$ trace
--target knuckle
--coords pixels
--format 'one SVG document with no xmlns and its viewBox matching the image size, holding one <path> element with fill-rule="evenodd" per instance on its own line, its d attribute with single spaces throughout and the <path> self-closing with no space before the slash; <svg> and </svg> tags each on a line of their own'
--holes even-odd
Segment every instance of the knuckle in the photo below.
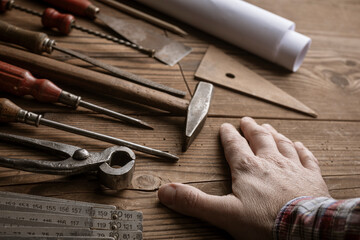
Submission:
<svg viewBox="0 0 360 240">
<path fill-rule="evenodd" d="M 269 131 L 262 127 L 258 127 L 260 128 L 257 128 L 249 132 L 249 136 L 252 138 L 254 138 L 271 137 L 272 135 Z"/>
<path fill-rule="evenodd" d="M 235 167 L 237 170 L 246 171 L 251 171 L 260 166 L 260 162 L 258 158 L 254 156 L 243 156 L 237 161 Z"/>
<path fill-rule="evenodd" d="M 279 134 L 278 133 L 278 137 L 277 141 L 279 144 L 288 145 L 294 147 L 294 143 L 289 139 L 284 136 L 285 135 Z"/>
<path fill-rule="evenodd" d="M 183 200 L 185 205 L 191 208 L 196 208 L 198 204 L 199 194 L 199 193 L 192 191 L 188 191 L 184 193 L 184 198 Z"/>
<path fill-rule="evenodd" d="M 238 140 L 234 138 L 228 138 L 230 139 L 226 139 L 224 142 L 224 145 L 228 147 L 233 148 L 237 146 L 238 144 Z"/>
</svg>

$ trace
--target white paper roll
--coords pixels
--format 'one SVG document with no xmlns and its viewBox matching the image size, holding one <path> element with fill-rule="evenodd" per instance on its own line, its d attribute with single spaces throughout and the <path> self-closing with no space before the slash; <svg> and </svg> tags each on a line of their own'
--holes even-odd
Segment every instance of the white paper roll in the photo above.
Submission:
<svg viewBox="0 0 360 240">
<path fill-rule="evenodd" d="M 140 2 L 200 29 L 217 37 L 282 66 L 292 71 L 297 71 L 303 61 L 311 42 L 311 39 L 299 33 L 295 32 L 295 23 L 277 15 L 241 0 L 137 0 Z"/>
</svg>

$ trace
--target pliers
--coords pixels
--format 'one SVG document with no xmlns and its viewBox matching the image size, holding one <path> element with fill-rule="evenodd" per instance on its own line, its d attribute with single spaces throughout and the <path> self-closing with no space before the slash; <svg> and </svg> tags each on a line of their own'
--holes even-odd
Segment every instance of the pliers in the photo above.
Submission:
<svg viewBox="0 0 360 240">
<path fill-rule="evenodd" d="M 99 180 L 103 185 L 111 189 L 119 190 L 128 187 L 131 182 L 132 177 L 135 167 L 135 155 L 133 151 L 126 147 L 120 146 L 115 146 L 108 148 L 101 152 L 88 152 L 86 149 L 71 145 L 56 142 L 30 138 L 22 136 L 3 133 L 0 133 L 0 140 L 35 148 L 54 155 L 65 157 L 66 159 L 58 161 L 48 161 L 24 159 L 15 159 L 3 157 L 0 157 L 0 166 L 5 167 L 32 172 L 41 173 L 63 175 L 73 175 L 93 171 L 97 171 Z M 119 168 L 114 168 L 113 165 L 122 166 Z"/>
</svg>

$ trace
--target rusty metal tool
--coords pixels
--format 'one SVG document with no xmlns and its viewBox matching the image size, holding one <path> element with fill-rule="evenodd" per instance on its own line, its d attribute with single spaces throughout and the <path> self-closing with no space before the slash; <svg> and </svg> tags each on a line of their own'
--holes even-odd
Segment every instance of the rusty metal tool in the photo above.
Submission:
<svg viewBox="0 0 360 240">
<path fill-rule="evenodd" d="M 244 93 L 249 95 L 281 106 L 287 108 L 306 114 L 312 117 L 317 117 L 317 113 L 284 91 L 243 65 L 214 46 L 210 46 L 200 64 L 195 74 L 195 77 L 201 80 L 207 81 L 239 92 Z"/>
<path fill-rule="evenodd" d="M 90 57 L 84 54 L 68 49 L 57 46 L 55 40 L 52 40 L 44 33 L 29 31 L 15 26 L 0 20 L 0 40 L 6 42 L 15 44 L 26 48 L 31 51 L 39 54 L 45 52 L 51 54 L 54 49 L 61 52 L 77 58 L 89 63 L 95 66 L 102 68 L 106 70 L 113 75 L 140 84 L 162 91 L 178 96 L 184 97 L 186 94 L 186 92 L 182 91 L 160 84 L 123 70 Z"/>
<path fill-rule="evenodd" d="M 189 116 L 186 120 L 186 132 L 183 150 L 186 150 L 199 132 L 204 123 L 208 113 L 213 90 L 213 85 L 208 83 L 200 82 L 190 101 L 186 99 L 179 98 L 174 96 L 125 81 L 116 81 L 116 78 L 108 75 L 96 72 L 58 61 L 41 56 L 34 57 L 34 54 L 21 50 L 5 46 L 0 46 L 0 59 L 6 59 L 7 62 L 15 63 L 20 66 L 32 69 L 32 72 L 40 76 L 46 75 L 55 81 L 65 84 L 69 84 L 80 89 L 84 89 L 115 98 L 119 98 L 128 100 L 177 114 L 184 116 Z"/>
<path fill-rule="evenodd" d="M 130 47 L 148 55 L 151 57 L 153 57 L 155 53 L 155 49 L 148 49 L 134 43 L 132 43 L 123 39 L 120 39 L 111 35 L 107 34 L 84 27 L 76 24 L 74 15 L 68 14 L 64 14 L 60 13 L 53 8 L 49 8 L 45 9 L 43 13 L 38 12 L 34 10 L 17 5 L 14 0 L 0 0 L 0 13 L 3 13 L 14 8 L 15 9 L 31 14 L 36 16 L 41 17 L 41 22 L 44 27 L 51 28 L 56 28 L 61 33 L 65 35 L 69 34 L 73 28 L 81 31 L 104 39 Z"/>
<path fill-rule="evenodd" d="M 136 17 L 144 20 L 148 22 L 163 28 L 169 30 L 182 36 L 184 36 L 189 35 L 185 31 L 178 27 L 174 25 L 157 18 L 154 17 L 127 5 L 114 0 L 96 0 L 99 2 L 103 3 L 119 10 Z"/>
<path fill-rule="evenodd" d="M 178 157 L 169 153 L 154 149 L 134 143 L 120 139 L 94 132 L 64 124 L 44 118 L 40 115 L 24 110 L 19 107 L 13 103 L 9 100 L 4 98 L 0 98 L 0 122 L 17 122 L 24 123 L 35 126 L 43 125 L 65 131 L 99 140 L 107 142 L 121 146 L 125 146 L 135 150 L 159 157 L 175 161 L 179 159 Z"/>
<path fill-rule="evenodd" d="M 0 133 L 0 140 L 33 148 L 42 150 L 58 156 L 65 157 L 65 159 L 60 161 L 47 161 L 27 159 L 15 159 L 4 157 L 0 157 L 0 166 L 26 171 L 40 173 L 60 175 L 73 175 L 93 171 L 97 171 L 101 183 L 108 188 L 119 190 L 128 187 L 131 181 L 135 165 L 135 153 L 128 148 L 120 146 L 115 146 L 108 148 L 101 152 L 89 152 L 85 149 L 71 145 L 55 142 L 2 133 Z M 113 168 L 114 165 L 122 166 L 119 168 Z"/>
<path fill-rule="evenodd" d="M 184 57 L 190 53 L 192 49 L 191 48 L 169 38 L 141 25 L 134 22 L 115 18 L 111 16 L 101 13 L 99 8 L 87 0 L 64 0 L 60 1 L 56 0 L 42 0 L 45 2 L 79 16 L 87 17 L 91 19 L 97 18 L 121 36 L 134 43 L 149 49 L 155 49 L 154 57 L 160 61 L 168 65 L 173 66 Z"/>
<path fill-rule="evenodd" d="M 150 129 L 154 129 L 150 125 L 143 121 L 99 106 L 82 100 L 81 97 L 63 90 L 47 79 L 36 79 L 29 71 L 4 62 L 0 61 L 0 91 L 10 93 L 19 96 L 31 95 L 36 99 L 42 102 L 50 102 L 54 103 L 57 102 L 76 108 L 79 106 L 113 117 L 132 124 Z"/>
</svg>

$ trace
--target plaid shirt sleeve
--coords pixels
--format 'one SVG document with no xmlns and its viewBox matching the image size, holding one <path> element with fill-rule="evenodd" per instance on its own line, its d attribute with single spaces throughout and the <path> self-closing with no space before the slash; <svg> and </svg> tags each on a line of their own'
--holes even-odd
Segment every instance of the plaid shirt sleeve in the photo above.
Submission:
<svg viewBox="0 0 360 240">
<path fill-rule="evenodd" d="M 273 238 L 277 240 L 288 239 L 331 239 L 335 240 L 342 239 L 360 239 L 360 198 L 357 198 L 345 200 L 336 200 L 331 198 L 321 197 L 316 198 L 312 197 L 299 197 L 288 202 L 281 210 L 276 219 L 273 230 Z"/>
</svg>

